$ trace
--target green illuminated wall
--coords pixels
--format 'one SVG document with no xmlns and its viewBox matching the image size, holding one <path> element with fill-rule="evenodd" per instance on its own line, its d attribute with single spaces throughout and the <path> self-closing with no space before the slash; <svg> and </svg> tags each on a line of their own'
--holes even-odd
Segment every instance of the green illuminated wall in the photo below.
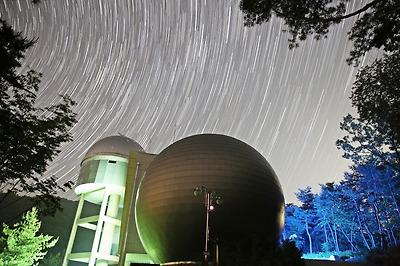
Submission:
<svg viewBox="0 0 400 266">
<path fill-rule="evenodd" d="M 147 169 L 148 166 L 156 156 L 155 154 L 148 154 L 144 152 L 136 151 L 131 151 L 129 158 L 127 177 L 122 217 L 121 231 L 119 248 L 120 260 L 119 265 L 125 265 L 125 260 L 126 258 L 132 262 L 144 263 L 149 261 L 148 257 L 142 245 L 137 231 L 134 211 L 137 189 L 142 178 Z"/>
</svg>

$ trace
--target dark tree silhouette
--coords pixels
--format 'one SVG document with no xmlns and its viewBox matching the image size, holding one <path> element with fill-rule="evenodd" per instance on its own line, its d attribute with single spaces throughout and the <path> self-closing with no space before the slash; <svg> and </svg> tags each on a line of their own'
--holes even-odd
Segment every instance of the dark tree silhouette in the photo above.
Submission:
<svg viewBox="0 0 400 266">
<path fill-rule="evenodd" d="M 59 152 L 60 145 L 72 139 L 69 130 L 76 121 L 71 108 L 75 103 L 67 96 L 60 96 L 60 103 L 45 107 L 37 107 L 35 103 L 41 75 L 34 70 L 30 70 L 26 73 L 19 73 L 18 69 L 21 65 L 21 61 L 24 57 L 26 50 L 34 45 L 35 41 L 24 38 L 21 34 L 16 32 L 4 21 L 0 19 L 0 56 L 2 60 L 0 67 L 0 147 L 0 191 L 5 194 L 0 195 L 0 210 L 10 204 L 8 196 L 14 194 L 36 197 L 33 204 L 39 206 L 44 213 L 54 214 L 56 210 L 61 208 L 59 199 L 57 195 L 58 190 L 71 188 L 70 181 L 62 185 L 57 183 L 55 176 L 45 179 L 41 178 L 49 163 Z M 31 209 L 31 205 L 25 209 Z"/>
<path fill-rule="evenodd" d="M 345 116 L 340 126 L 348 135 L 336 142 L 337 147 L 342 149 L 344 153 L 343 157 L 350 159 L 357 165 L 372 163 L 378 166 L 386 165 L 392 168 L 399 173 L 400 171 L 400 149 L 399 145 L 400 139 L 400 52 L 393 53 L 384 55 L 381 59 L 378 59 L 372 64 L 363 68 L 357 73 L 356 80 L 353 86 L 351 96 L 352 104 L 357 110 L 360 117 L 355 119 L 352 115 Z"/>
<path fill-rule="evenodd" d="M 372 64 L 361 69 L 357 74 L 356 80 L 353 86 L 351 97 L 352 105 L 357 108 L 359 116 L 369 122 L 376 122 L 383 121 L 387 126 L 388 130 L 387 135 L 392 141 L 391 147 L 392 151 L 396 152 L 399 159 L 400 155 L 398 146 L 400 142 L 400 52 L 398 51 L 390 55 L 386 55 L 382 58 L 377 60 Z"/>
<path fill-rule="evenodd" d="M 386 165 L 392 168 L 400 174 L 399 155 L 399 145 L 389 126 L 380 120 L 370 122 L 364 119 L 356 118 L 349 114 L 344 118 L 339 127 L 348 134 L 336 142 L 337 147 L 344 152 L 343 157 L 352 160 L 354 164 L 359 165 L 369 163 L 373 163 L 377 166 Z"/>
<path fill-rule="evenodd" d="M 304 0 L 241 0 L 240 4 L 240 8 L 244 14 L 244 26 L 252 26 L 266 22 L 274 15 L 283 19 L 288 30 L 292 37 L 289 41 L 289 47 L 292 48 L 298 46 L 299 41 L 305 40 L 309 35 L 313 35 L 316 40 L 326 36 L 331 26 L 351 17 L 357 17 L 357 20 L 348 34 L 349 38 L 354 44 L 354 48 L 351 52 L 347 62 L 351 63 L 358 64 L 360 57 L 373 48 L 382 48 L 386 51 L 393 51 L 399 48 L 400 40 L 400 1 L 396 0 L 374 0 L 366 3 L 357 10 L 352 12 L 347 11 L 347 3 L 355 0 L 316 0 L 312 1 Z"/>
</svg>

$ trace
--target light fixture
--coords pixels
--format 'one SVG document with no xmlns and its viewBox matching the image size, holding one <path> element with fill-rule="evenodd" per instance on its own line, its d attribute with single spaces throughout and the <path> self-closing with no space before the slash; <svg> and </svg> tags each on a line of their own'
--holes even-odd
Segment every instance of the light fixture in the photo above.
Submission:
<svg viewBox="0 0 400 266">
<path fill-rule="evenodd" d="M 213 201 L 218 205 L 223 203 L 222 199 L 215 191 L 211 191 L 207 189 L 203 186 L 199 187 L 194 188 L 194 194 L 195 196 L 199 196 L 203 195 L 205 197 L 205 201 L 204 201 L 206 209 L 206 236 L 205 245 L 204 258 L 204 262 L 207 264 L 209 254 L 211 253 L 208 251 L 209 231 L 209 213 L 215 209 L 214 204 L 213 206 Z"/>
</svg>

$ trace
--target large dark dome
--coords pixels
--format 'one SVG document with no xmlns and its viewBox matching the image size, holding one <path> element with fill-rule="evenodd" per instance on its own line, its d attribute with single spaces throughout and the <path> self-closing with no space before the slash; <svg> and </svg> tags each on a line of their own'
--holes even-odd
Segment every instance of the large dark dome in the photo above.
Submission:
<svg viewBox="0 0 400 266">
<path fill-rule="evenodd" d="M 154 262 L 159 263 L 182 261 L 199 261 L 203 254 L 205 239 L 205 224 L 206 214 L 203 197 L 197 197 L 192 193 L 196 187 L 203 186 L 210 190 L 217 192 L 224 200 L 223 205 L 218 205 L 210 215 L 210 241 L 217 237 L 221 244 L 256 236 L 260 237 L 264 240 L 277 240 L 281 233 L 284 222 L 284 199 L 281 187 L 276 175 L 271 166 L 262 155 L 250 146 L 241 141 L 224 135 L 206 134 L 188 137 L 173 144 L 160 153 L 150 165 L 139 187 L 135 211 L 139 233 L 143 244 L 147 252 Z"/>
</svg>

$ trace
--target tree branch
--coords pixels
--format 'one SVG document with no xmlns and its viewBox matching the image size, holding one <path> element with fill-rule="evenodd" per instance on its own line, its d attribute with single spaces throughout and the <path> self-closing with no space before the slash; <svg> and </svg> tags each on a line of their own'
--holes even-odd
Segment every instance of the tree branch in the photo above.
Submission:
<svg viewBox="0 0 400 266">
<path fill-rule="evenodd" d="M 336 17 L 326 18 L 311 18 L 303 17 L 299 19 L 311 22 L 327 22 L 340 21 L 357 15 L 365 11 L 374 6 L 378 3 L 387 0 L 375 0 L 367 4 L 363 7 L 353 12 L 346 15 Z M 283 17 L 284 17 L 284 14 L 280 12 L 274 10 L 274 11 L 278 16 Z"/>
</svg>

